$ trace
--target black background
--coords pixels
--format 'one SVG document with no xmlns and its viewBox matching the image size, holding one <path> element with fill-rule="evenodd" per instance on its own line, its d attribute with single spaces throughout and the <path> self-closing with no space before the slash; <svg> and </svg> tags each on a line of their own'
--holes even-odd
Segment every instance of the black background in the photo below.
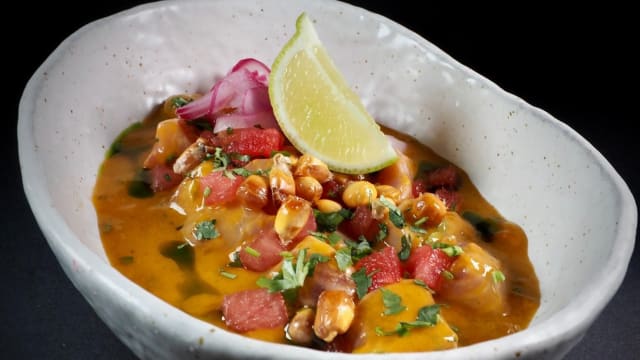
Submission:
<svg viewBox="0 0 640 360">
<path fill-rule="evenodd" d="M 636 199 L 640 199 L 640 169 L 636 133 L 638 114 L 637 58 L 632 55 L 638 45 L 638 37 L 634 36 L 632 11 L 612 3 L 563 9 L 539 3 L 493 9 L 482 7 L 471 8 L 458 4 L 445 8 L 435 8 L 430 4 L 396 1 L 349 1 L 402 24 L 421 35 L 461 62 L 532 104 L 547 111 L 576 130 L 596 147 L 612 164 L 631 188 Z M 16 130 L 18 101 L 29 77 L 63 39 L 84 24 L 141 3 L 141 1 L 86 2 L 79 6 L 60 1 L 35 6 L 31 3 L 14 3 L 12 13 L 4 12 L 6 19 L 17 20 L 20 25 L 5 32 L 3 57 L 5 79 L 10 79 L 5 105 L 11 112 L 2 122 L 4 170 L 0 180 L 3 191 L 0 247 L 2 283 L 0 310 L 0 354 L 2 358 L 71 359 L 134 359 L 133 355 L 100 320 L 63 273 L 37 226 L 24 197 L 18 165 Z M 578 346 L 568 354 L 567 359 L 633 359 L 640 351 L 640 256 L 636 250 L 621 288 Z M 606 209 L 594 208 L 594 217 Z"/>
</svg>

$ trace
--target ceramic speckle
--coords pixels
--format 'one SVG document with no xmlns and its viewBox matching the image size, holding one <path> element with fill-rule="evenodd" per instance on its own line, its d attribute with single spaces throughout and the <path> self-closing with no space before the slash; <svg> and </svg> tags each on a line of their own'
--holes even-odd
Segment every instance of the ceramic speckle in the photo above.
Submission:
<svg viewBox="0 0 640 360">
<path fill-rule="evenodd" d="M 398 359 L 556 359 L 562 357 L 580 338 L 619 287 L 632 252 L 638 212 L 630 191 L 608 162 L 585 140 L 561 122 L 504 91 L 405 28 L 368 11 L 334 1 L 232 0 L 159 2 L 139 7 L 84 26 L 60 45 L 31 78 L 21 100 L 19 114 L 19 152 L 25 191 L 39 225 L 67 275 L 109 327 L 141 358 L 156 359 L 226 358 L 335 359 L 343 355 L 256 341 L 214 327 L 173 308 L 125 278 L 109 265 L 100 241 L 91 195 L 98 169 L 106 149 L 121 130 L 144 117 L 150 109 L 171 94 L 205 90 L 239 58 L 255 57 L 269 64 L 293 32 L 296 17 L 304 10 L 309 14 L 330 54 L 373 116 L 384 125 L 412 135 L 467 171 L 483 195 L 506 217 L 523 226 L 529 237 L 529 253 L 540 280 L 543 302 L 528 330 L 499 339 L 447 352 L 393 355 Z M 385 356 L 376 354 L 349 357 L 353 359 L 373 359 Z"/>
</svg>

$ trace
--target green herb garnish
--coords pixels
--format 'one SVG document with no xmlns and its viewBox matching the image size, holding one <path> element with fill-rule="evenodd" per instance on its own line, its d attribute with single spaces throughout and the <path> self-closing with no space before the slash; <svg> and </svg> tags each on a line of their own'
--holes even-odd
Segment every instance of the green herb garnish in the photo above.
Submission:
<svg viewBox="0 0 640 360">
<path fill-rule="evenodd" d="M 504 282 L 506 279 L 505 275 L 499 270 L 493 270 L 491 274 L 492 274 L 493 281 L 497 284 L 497 283 Z"/>
<path fill-rule="evenodd" d="M 359 299 L 362 299 L 367 293 L 369 288 L 372 284 L 372 276 L 366 274 L 366 268 L 362 267 L 358 271 L 354 272 L 351 276 L 353 280 L 356 285 L 356 292 Z"/>
<path fill-rule="evenodd" d="M 410 329 L 420 327 L 431 327 L 437 324 L 440 308 L 439 304 L 426 306 L 421 308 L 415 321 L 409 322 L 400 322 L 394 330 L 386 331 L 379 327 L 376 327 L 375 331 L 378 336 L 389 336 L 394 335 L 403 336 L 407 334 Z"/>
<path fill-rule="evenodd" d="M 398 254 L 399 259 L 402 261 L 405 261 L 410 257 L 412 245 L 410 237 L 407 235 L 402 235 L 401 240 L 401 250 Z"/>
<path fill-rule="evenodd" d="M 217 238 L 220 235 L 215 226 L 217 220 L 213 219 L 208 221 L 203 221 L 195 225 L 193 232 L 193 234 L 197 240 L 208 240 Z"/>
<path fill-rule="evenodd" d="M 382 222 L 381 222 L 379 223 L 378 224 L 379 230 L 376 236 L 376 241 L 381 241 L 388 237 L 388 228 L 386 224 Z"/>
<path fill-rule="evenodd" d="M 229 279 L 235 279 L 237 276 L 237 274 L 232 273 L 228 272 L 221 268 L 219 271 L 219 273 L 220 275 Z"/>
<path fill-rule="evenodd" d="M 246 246 L 244 249 L 246 253 L 254 257 L 260 257 L 261 255 L 262 254 L 258 251 L 249 246 Z"/>
<path fill-rule="evenodd" d="M 351 248 L 347 247 L 339 249 L 335 252 L 335 257 L 339 270 L 344 271 L 349 267 L 353 265 L 351 254 Z"/>
<path fill-rule="evenodd" d="M 318 231 L 331 232 L 336 231 L 340 223 L 346 219 L 350 219 L 352 216 L 352 212 L 346 209 L 342 209 L 336 212 L 324 213 L 314 209 L 314 213 L 318 229 Z"/>
<path fill-rule="evenodd" d="M 379 196 L 379 202 L 389 209 L 389 219 L 397 228 L 402 229 L 405 224 L 405 220 L 401 212 L 392 201 L 388 200 L 383 196 Z"/>
<path fill-rule="evenodd" d="M 176 96 L 171 99 L 171 104 L 173 108 L 179 108 L 193 101 L 192 99 L 187 99 L 181 96 Z"/>
<path fill-rule="evenodd" d="M 456 245 L 446 244 L 447 243 L 436 242 L 431 246 L 435 249 L 439 249 L 449 256 L 449 257 L 453 257 L 461 255 L 464 251 L 463 250 L 460 246 Z"/>
<path fill-rule="evenodd" d="M 284 292 L 288 290 L 292 290 L 302 286 L 309 272 L 310 267 L 309 262 L 305 263 L 306 249 L 303 249 L 298 252 L 297 262 L 296 260 L 295 267 L 291 259 L 284 259 L 282 264 L 281 271 L 271 279 L 264 277 L 259 278 L 256 283 L 259 287 L 268 289 L 271 292 Z"/>
<path fill-rule="evenodd" d="M 384 288 L 380 288 L 382 295 L 382 299 L 384 307 L 384 315 L 392 315 L 397 314 L 407 309 L 402 303 L 402 298 L 395 293 L 389 290 Z"/>
</svg>

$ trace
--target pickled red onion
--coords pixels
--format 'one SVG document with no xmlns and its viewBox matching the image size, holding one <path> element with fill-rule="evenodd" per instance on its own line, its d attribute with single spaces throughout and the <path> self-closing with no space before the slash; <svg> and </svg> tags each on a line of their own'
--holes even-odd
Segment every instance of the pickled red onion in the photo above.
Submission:
<svg viewBox="0 0 640 360">
<path fill-rule="evenodd" d="M 180 108 L 176 112 L 179 117 L 187 121 L 202 118 L 208 119 L 214 128 L 214 133 L 229 128 L 239 128 L 257 126 L 265 128 L 277 128 L 278 126 L 273 114 L 268 95 L 268 78 L 270 70 L 266 65 L 256 59 L 246 58 L 236 63 L 228 74 L 214 85 L 210 91 L 200 98 Z"/>
</svg>

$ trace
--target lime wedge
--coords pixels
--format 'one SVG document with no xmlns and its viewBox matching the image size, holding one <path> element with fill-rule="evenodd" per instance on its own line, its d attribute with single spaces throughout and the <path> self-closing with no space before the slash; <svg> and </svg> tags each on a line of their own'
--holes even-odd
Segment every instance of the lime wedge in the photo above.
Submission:
<svg viewBox="0 0 640 360">
<path fill-rule="evenodd" d="M 277 121 L 286 136 L 299 151 L 309 154 L 323 161 L 334 171 L 353 174 L 361 174 L 376 171 L 393 163 L 397 159 L 397 155 L 389 140 L 366 110 L 358 96 L 353 92 L 333 62 L 319 39 L 312 23 L 306 14 L 302 13 L 298 18 L 296 24 L 296 32 L 280 52 L 273 64 L 269 80 L 269 97 Z"/>
</svg>

